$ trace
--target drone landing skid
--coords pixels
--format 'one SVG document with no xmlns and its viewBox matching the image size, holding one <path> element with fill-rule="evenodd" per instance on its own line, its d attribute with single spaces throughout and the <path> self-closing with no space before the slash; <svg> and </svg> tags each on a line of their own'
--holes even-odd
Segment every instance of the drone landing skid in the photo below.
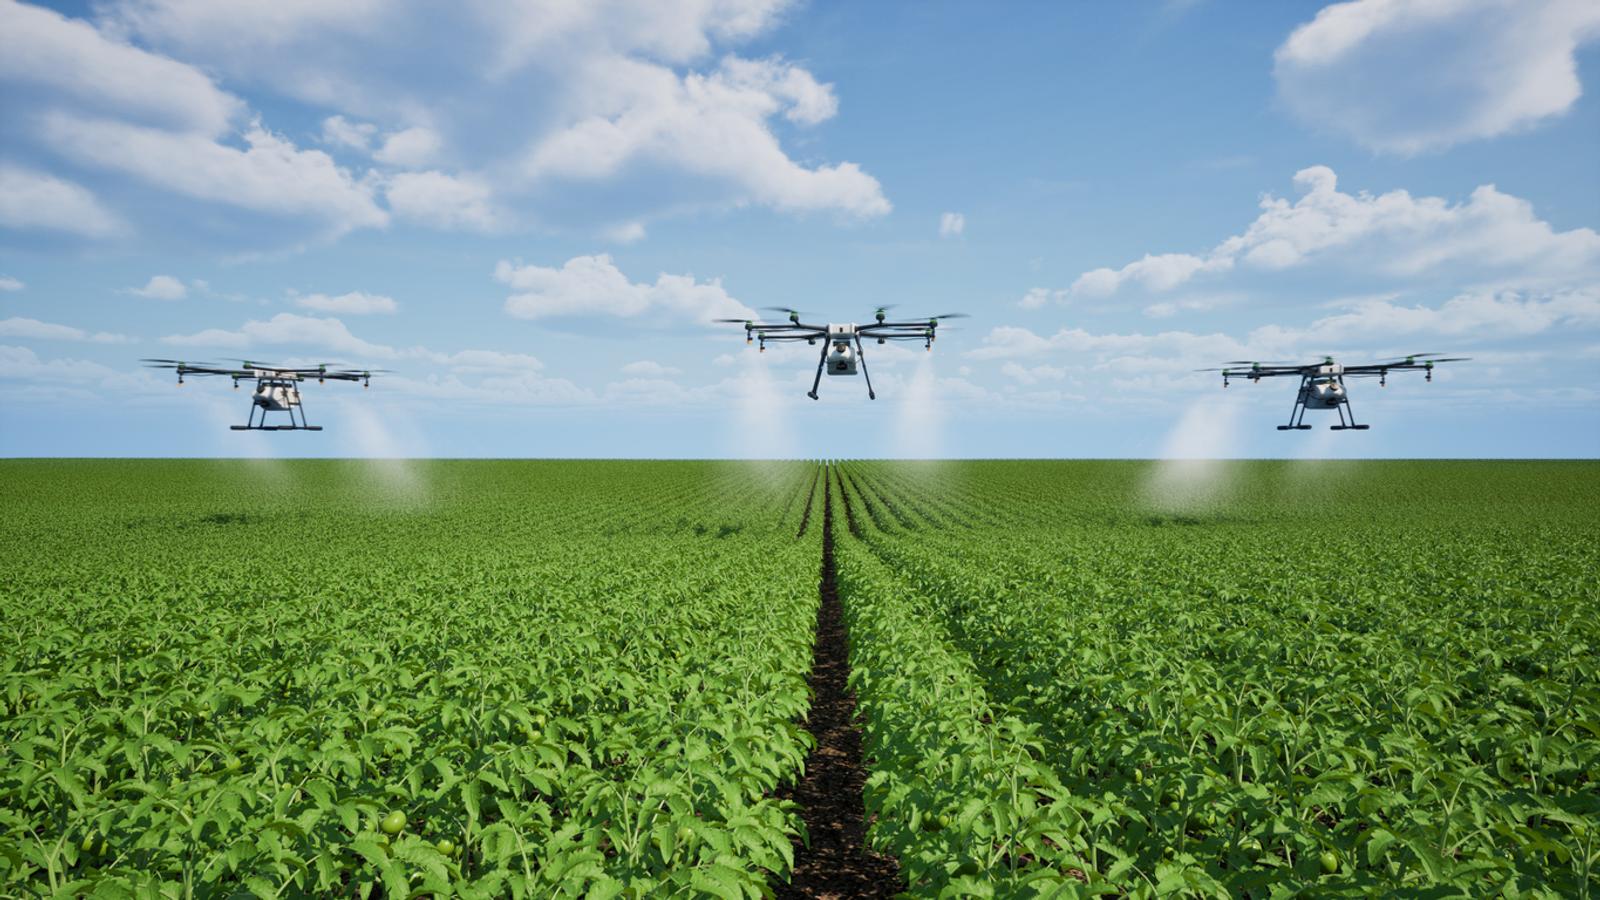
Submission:
<svg viewBox="0 0 1600 900">
<path fill-rule="evenodd" d="M 267 409 L 253 404 L 246 425 L 231 425 L 229 430 L 240 431 L 323 431 L 322 426 L 312 426 L 308 424 L 302 405 L 298 403 L 287 407 L 288 424 L 266 425 Z M 300 409 L 298 419 L 295 414 L 296 408 Z M 260 414 L 258 421 L 257 416 L 258 408 Z"/>
<path fill-rule="evenodd" d="M 319 431 L 323 430 L 323 426 L 295 425 L 232 425 L 229 430 L 240 431 Z"/>
</svg>

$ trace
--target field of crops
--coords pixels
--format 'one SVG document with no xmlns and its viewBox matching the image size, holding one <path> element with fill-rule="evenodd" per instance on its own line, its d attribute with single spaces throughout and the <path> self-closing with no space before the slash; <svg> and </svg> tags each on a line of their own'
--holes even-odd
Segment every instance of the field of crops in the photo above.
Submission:
<svg viewBox="0 0 1600 900">
<path fill-rule="evenodd" d="M 1202 474 L 1204 491 L 1137 462 L 808 463 L 11 461 L 0 469 L 0 895 L 765 896 L 785 883 L 807 836 L 793 792 L 813 744 L 806 722 L 824 540 L 829 542 L 863 741 L 868 840 L 899 863 L 902 888 L 918 896 L 1600 895 L 1600 465 L 1584 463 L 1239 463 Z"/>
</svg>

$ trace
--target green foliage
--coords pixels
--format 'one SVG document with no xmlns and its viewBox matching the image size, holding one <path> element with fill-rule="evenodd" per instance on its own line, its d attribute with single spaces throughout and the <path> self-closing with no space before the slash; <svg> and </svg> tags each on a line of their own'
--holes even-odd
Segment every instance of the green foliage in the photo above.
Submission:
<svg viewBox="0 0 1600 900">
<path fill-rule="evenodd" d="M 769 878 L 786 876 L 800 822 L 777 788 L 796 779 L 811 741 L 801 728 L 817 600 L 818 529 L 795 539 L 817 467 L 808 464 L 610 463 L 286 463 L 11 463 L 0 464 L 0 546 L 0 761 L 0 893 L 30 895 L 654 896 L 668 893 L 760 897 Z"/>
<path fill-rule="evenodd" d="M 839 474 L 857 539 L 841 530 L 837 555 L 872 774 L 867 801 L 877 845 L 898 855 L 917 895 L 1069 896 L 1091 894 L 1238 896 L 1597 896 L 1600 881 L 1600 466 L 1568 463 L 1240 463 L 1175 479 L 1150 463 L 847 463 Z"/>
</svg>

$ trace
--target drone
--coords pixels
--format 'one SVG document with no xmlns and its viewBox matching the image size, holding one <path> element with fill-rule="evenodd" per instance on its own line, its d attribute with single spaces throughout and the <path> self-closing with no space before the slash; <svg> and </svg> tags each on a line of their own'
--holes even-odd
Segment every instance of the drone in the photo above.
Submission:
<svg viewBox="0 0 1600 900">
<path fill-rule="evenodd" d="M 232 378 L 234 389 L 238 389 L 241 380 L 254 379 L 256 383 L 247 424 L 229 426 L 234 431 L 260 430 L 267 431 L 322 431 L 322 426 L 312 426 L 307 423 L 301 399 L 299 384 L 309 378 L 315 378 L 319 384 L 329 380 L 359 382 L 369 388 L 372 374 L 383 370 L 360 370 L 333 368 L 326 364 L 304 368 L 264 364 L 241 360 L 242 366 L 237 368 L 164 359 L 143 359 L 149 368 L 176 370 L 179 386 L 184 383 L 185 376 L 220 376 Z M 287 413 L 289 424 L 266 424 L 269 411 Z"/>
<path fill-rule="evenodd" d="M 785 307 L 770 307 L 766 309 L 787 314 L 788 321 L 783 323 L 764 323 L 741 319 L 716 319 L 718 323 L 742 324 L 746 332 L 746 343 L 759 342 L 759 351 L 764 352 L 766 343 L 805 341 L 810 345 L 823 344 L 812 389 L 806 394 L 813 400 L 819 399 L 817 390 L 824 372 L 831 376 L 854 376 L 859 370 L 866 381 L 869 399 L 876 399 L 864 357 L 864 340 L 874 340 L 880 345 L 890 341 L 921 341 L 930 352 L 941 320 L 965 318 L 965 314 L 952 313 L 905 321 L 888 321 L 887 315 L 890 305 L 875 308 L 874 322 L 864 325 L 851 323 L 812 325 L 801 322 L 799 312 Z"/>
<path fill-rule="evenodd" d="M 1328 355 L 1320 362 L 1305 365 L 1234 361 L 1221 368 L 1202 369 L 1197 371 L 1221 371 L 1225 389 L 1231 378 L 1247 378 L 1254 383 L 1268 377 L 1299 376 L 1300 384 L 1288 424 L 1276 426 L 1279 431 L 1312 429 L 1302 422 L 1307 409 L 1332 410 L 1338 412 L 1340 424 L 1330 426 L 1331 430 L 1369 430 L 1370 424 L 1357 424 L 1350 406 L 1345 381 L 1347 377 L 1378 377 L 1380 387 L 1385 387 L 1390 371 L 1424 371 L 1426 381 L 1431 383 L 1435 364 L 1469 360 L 1463 357 L 1444 357 L 1436 353 L 1422 353 L 1384 362 L 1359 365 L 1341 365 Z"/>
</svg>

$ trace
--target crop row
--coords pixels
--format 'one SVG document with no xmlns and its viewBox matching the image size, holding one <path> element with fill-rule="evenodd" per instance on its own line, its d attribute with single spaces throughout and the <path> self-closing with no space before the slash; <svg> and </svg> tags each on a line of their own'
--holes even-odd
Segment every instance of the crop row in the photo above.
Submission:
<svg viewBox="0 0 1600 900">
<path fill-rule="evenodd" d="M 840 543 L 840 570 L 874 768 L 875 840 L 898 853 L 919 892 L 1196 894 L 1264 896 L 1304 891 L 1353 896 L 1437 890 L 1548 896 L 1589 896 L 1600 872 L 1600 798 L 1592 778 L 1600 765 L 1600 594 L 1593 473 L 1506 468 L 1463 483 L 1403 466 L 1369 468 L 1383 483 L 1253 485 L 1221 505 L 1172 511 L 1152 502 L 1132 468 L 1103 467 L 1083 484 L 1084 467 L 1034 463 L 946 465 L 936 480 L 910 466 L 852 463 L 839 471 L 859 537 Z M 1327 524 L 1304 527 L 1320 509 Z"/>
<path fill-rule="evenodd" d="M 222 467 L 197 478 L 193 469 L 147 464 L 125 480 L 104 464 L 7 471 L 7 546 L 26 540 L 35 552 L 0 563 L 1 627 L 14 638 L 0 654 L 0 877 L 8 894 L 374 894 L 654 896 L 665 892 L 754 897 L 788 872 L 800 822 L 779 787 L 795 779 L 811 741 L 801 728 L 817 598 L 818 536 L 795 539 L 816 467 L 598 464 L 455 464 L 420 473 L 337 464 L 280 465 L 266 481 L 245 467 Z"/>
</svg>

